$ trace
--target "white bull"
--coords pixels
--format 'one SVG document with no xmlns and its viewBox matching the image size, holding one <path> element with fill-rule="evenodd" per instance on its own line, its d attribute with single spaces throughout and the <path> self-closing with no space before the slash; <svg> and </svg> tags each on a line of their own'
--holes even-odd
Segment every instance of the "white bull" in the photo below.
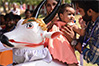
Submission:
<svg viewBox="0 0 99 66">
<path fill-rule="evenodd" d="M 58 61 L 52 59 L 52 58 L 47 47 L 44 47 L 45 39 L 46 38 L 54 38 L 58 36 L 59 34 L 60 36 L 60 32 L 48 32 L 46 31 L 46 27 L 45 22 L 46 24 L 53 19 L 58 10 L 61 3 L 61 0 L 58 1 L 57 5 L 56 5 L 54 10 L 47 16 L 42 20 L 38 19 L 35 19 L 38 17 L 39 13 L 40 10 L 43 5 L 47 0 L 43 0 L 37 7 L 35 10 L 33 16 L 32 14 L 32 18 L 26 19 L 27 20 L 22 19 L 19 21 L 16 27 L 13 31 L 5 33 L 3 34 L 5 35 L 0 35 L 0 38 L 1 42 L 11 47 L 13 47 L 13 52 L 14 62 L 19 64 L 15 65 L 16 66 L 67 66 L 62 63 Z"/>
<path fill-rule="evenodd" d="M 43 21 L 38 19 L 33 18 L 27 19 L 26 20 L 22 19 L 19 21 L 16 27 L 13 31 L 5 33 L 4 32 L 4 37 L 5 35 L 8 39 L 10 44 L 14 46 L 13 49 L 13 53 L 14 61 L 19 64 L 15 65 L 16 66 L 65 66 L 64 64 L 58 61 L 54 60 L 52 60 L 52 58 L 47 47 L 44 47 L 44 41 L 46 37 L 49 38 L 54 38 L 58 36 L 59 34 L 60 36 L 60 32 L 47 32 L 46 30 L 46 26 L 44 22 L 43 24 Z"/>
</svg>

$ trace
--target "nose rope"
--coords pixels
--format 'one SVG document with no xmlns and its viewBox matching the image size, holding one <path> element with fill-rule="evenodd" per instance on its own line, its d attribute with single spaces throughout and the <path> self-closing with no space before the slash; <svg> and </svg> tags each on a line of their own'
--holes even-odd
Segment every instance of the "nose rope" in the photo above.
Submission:
<svg viewBox="0 0 99 66">
<path fill-rule="evenodd" d="M 44 41 L 43 41 L 39 43 L 38 44 L 34 43 L 22 42 L 16 41 L 12 39 L 8 41 L 11 41 L 9 42 L 16 43 L 26 44 L 28 44 L 24 46 L 31 47 L 36 47 L 42 45 L 44 45 Z"/>
</svg>

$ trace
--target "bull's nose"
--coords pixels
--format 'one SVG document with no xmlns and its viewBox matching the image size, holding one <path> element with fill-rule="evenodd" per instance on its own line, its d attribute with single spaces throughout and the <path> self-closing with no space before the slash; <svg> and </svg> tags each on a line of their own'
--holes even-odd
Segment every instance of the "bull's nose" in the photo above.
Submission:
<svg viewBox="0 0 99 66">
<path fill-rule="evenodd" d="M 14 44 L 13 46 L 10 42 L 9 44 L 9 39 L 4 35 L 0 35 L 0 41 L 4 44 L 5 44 L 10 47 L 14 47 Z"/>
<path fill-rule="evenodd" d="M 1 33 L 0 36 L 0 42 L 1 40 L 3 35 Z"/>
</svg>

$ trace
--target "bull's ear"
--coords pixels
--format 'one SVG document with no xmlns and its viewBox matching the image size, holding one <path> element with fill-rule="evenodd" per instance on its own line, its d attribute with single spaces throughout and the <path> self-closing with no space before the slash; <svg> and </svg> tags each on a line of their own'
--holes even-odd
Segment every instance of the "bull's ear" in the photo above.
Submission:
<svg viewBox="0 0 99 66">
<path fill-rule="evenodd" d="M 61 35 L 61 32 L 57 32 L 59 31 L 55 32 L 51 35 L 51 38 L 53 39 Z"/>
<path fill-rule="evenodd" d="M 59 36 L 60 34 L 61 36 L 61 32 L 57 31 L 55 32 L 46 32 L 45 35 L 46 38 L 50 38 L 51 39 L 52 38 L 53 39 Z"/>
</svg>

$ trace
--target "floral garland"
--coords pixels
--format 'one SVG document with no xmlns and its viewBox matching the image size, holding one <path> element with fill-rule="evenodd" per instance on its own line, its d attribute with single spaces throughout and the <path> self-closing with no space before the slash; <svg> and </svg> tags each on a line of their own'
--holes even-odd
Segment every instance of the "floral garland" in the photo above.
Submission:
<svg viewBox="0 0 99 66">
<path fill-rule="evenodd" d="M 42 27 L 40 28 L 45 31 L 47 30 L 47 26 L 42 19 L 37 19 L 33 17 L 30 18 L 26 19 L 25 19 L 22 24 L 23 26 L 23 24 L 35 21 L 36 22 L 40 24 L 38 25 Z"/>
</svg>

